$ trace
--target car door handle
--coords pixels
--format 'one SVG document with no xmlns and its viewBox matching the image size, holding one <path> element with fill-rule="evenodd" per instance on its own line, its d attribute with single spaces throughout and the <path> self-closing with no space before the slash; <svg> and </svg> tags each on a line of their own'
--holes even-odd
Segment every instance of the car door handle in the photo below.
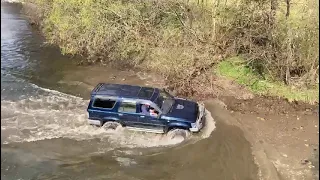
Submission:
<svg viewBox="0 0 320 180">
<path fill-rule="evenodd" d="M 119 114 L 119 116 L 123 116 L 123 114 Z"/>
<path fill-rule="evenodd" d="M 141 116 L 139 117 L 144 118 L 146 116 Z"/>
</svg>

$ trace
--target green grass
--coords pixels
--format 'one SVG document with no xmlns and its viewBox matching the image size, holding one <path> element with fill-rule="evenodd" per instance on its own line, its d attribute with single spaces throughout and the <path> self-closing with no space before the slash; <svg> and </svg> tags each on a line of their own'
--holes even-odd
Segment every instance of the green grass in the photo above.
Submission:
<svg viewBox="0 0 320 180">
<path fill-rule="evenodd" d="M 238 57 L 234 57 L 226 60 L 219 63 L 215 70 L 217 75 L 225 77 L 229 79 L 235 80 L 239 84 L 244 85 L 250 89 L 253 93 L 261 95 L 265 95 L 276 96 L 286 98 L 290 101 L 296 100 L 297 101 L 301 101 L 311 103 L 319 102 L 319 86 L 310 89 L 304 88 L 305 89 L 299 88 L 294 88 L 290 86 L 285 85 L 284 83 L 273 81 L 268 78 L 263 79 L 251 69 L 246 66 L 245 62 L 242 58 Z"/>
</svg>

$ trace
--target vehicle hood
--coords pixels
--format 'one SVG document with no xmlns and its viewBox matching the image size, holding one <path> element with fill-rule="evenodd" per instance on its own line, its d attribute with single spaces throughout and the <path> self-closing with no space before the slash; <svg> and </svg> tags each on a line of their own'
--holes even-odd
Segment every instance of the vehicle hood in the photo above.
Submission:
<svg viewBox="0 0 320 180">
<path fill-rule="evenodd" d="M 175 102 L 171 110 L 167 115 L 168 116 L 177 118 L 181 118 L 189 122 L 195 122 L 197 118 L 198 110 L 198 104 L 195 102 L 187 100 L 181 99 L 175 99 Z"/>
</svg>

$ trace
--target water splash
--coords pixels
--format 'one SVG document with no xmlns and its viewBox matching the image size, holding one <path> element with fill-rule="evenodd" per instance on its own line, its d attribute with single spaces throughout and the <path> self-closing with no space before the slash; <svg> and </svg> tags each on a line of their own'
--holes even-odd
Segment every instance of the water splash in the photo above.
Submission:
<svg viewBox="0 0 320 180">
<path fill-rule="evenodd" d="M 123 128 L 117 132 L 107 132 L 101 128 L 90 126 L 87 121 L 88 117 L 86 110 L 88 101 L 78 97 L 62 93 L 58 91 L 43 88 L 33 85 L 34 88 L 39 88 L 43 91 L 48 92 L 44 95 L 40 95 L 36 97 L 29 97 L 29 98 L 16 101 L 11 101 L 5 100 L 1 101 L 1 111 L 2 143 L 18 142 L 28 142 L 58 138 L 67 138 L 77 140 L 79 141 L 93 139 L 98 139 L 103 142 L 116 147 L 126 147 L 130 148 L 139 147 L 150 147 L 174 145 L 183 142 L 178 139 L 169 139 L 164 135 L 136 132 L 129 131 Z M 199 139 L 209 137 L 215 126 L 214 121 L 210 115 L 210 112 L 207 112 L 207 119 L 206 124 L 200 136 L 194 136 Z"/>
</svg>

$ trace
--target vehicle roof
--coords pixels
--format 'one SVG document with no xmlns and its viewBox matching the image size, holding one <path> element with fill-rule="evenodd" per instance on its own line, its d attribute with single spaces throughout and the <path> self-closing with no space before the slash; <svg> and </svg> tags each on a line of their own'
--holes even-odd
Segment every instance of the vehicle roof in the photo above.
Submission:
<svg viewBox="0 0 320 180">
<path fill-rule="evenodd" d="M 159 93 L 159 89 L 157 88 L 139 86 L 124 84 L 101 83 L 100 83 L 92 90 L 91 95 L 94 96 L 99 95 L 112 96 L 128 98 L 142 99 L 146 100 L 150 100 L 152 101 L 157 98 Z"/>
</svg>

